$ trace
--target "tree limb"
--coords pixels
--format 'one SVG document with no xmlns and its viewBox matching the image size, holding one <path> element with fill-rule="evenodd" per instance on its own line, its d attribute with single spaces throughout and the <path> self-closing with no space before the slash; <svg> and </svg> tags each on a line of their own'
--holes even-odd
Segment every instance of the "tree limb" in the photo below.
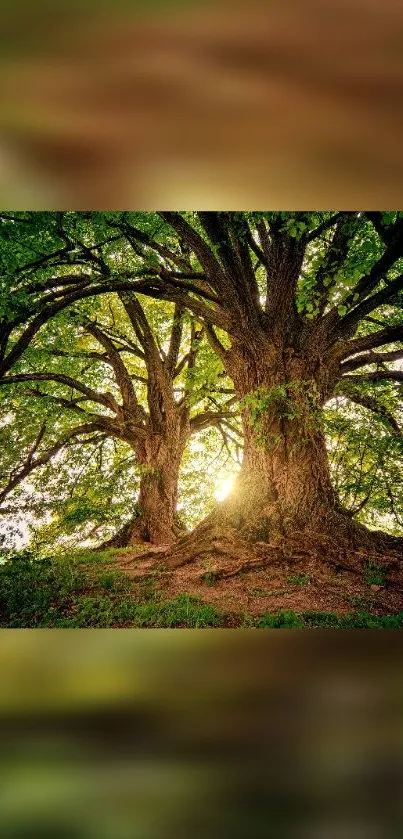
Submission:
<svg viewBox="0 0 403 839">
<path fill-rule="evenodd" d="M 115 412 L 117 402 L 111 394 L 105 394 L 97 392 L 80 382 L 67 375 L 54 373 L 50 372 L 19 374 L 5 377 L 0 379 L 0 385 L 12 384 L 33 381 L 48 381 L 63 384 L 82 393 L 92 401 L 100 404 Z"/>
<path fill-rule="evenodd" d="M 391 412 L 389 411 L 374 398 L 368 395 L 361 393 L 349 385 L 343 385 L 343 379 L 339 384 L 338 389 L 338 393 L 344 396 L 354 403 L 366 408 L 367 409 L 386 420 L 395 435 L 402 436 L 403 432 L 399 424 Z"/>
<path fill-rule="evenodd" d="M 342 373 L 350 372 L 367 365 L 374 364 L 383 364 L 388 361 L 395 361 L 403 358 L 403 350 L 397 350 L 388 352 L 378 353 L 371 351 L 357 356 L 348 361 L 343 362 L 340 366 Z"/>
<path fill-rule="evenodd" d="M 42 429 L 28 455 L 24 463 L 17 472 L 8 481 L 6 485 L 0 493 L 0 504 L 2 504 L 6 497 L 35 469 L 46 464 L 66 445 L 74 438 L 81 434 L 93 432 L 94 428 L 93 424 L 88 423 L 73 428 L 48 449 L 36 458 L 34 456 L 43 437 Z"/>
<path fill-rule="evenodd" d="M 403 322 L 402 324 L 392 325 L 373 333 L 353 339 L 343 345 L 342 351 L 340 357 L 345 358 L 361 352 L 397 342 L 403 341 Z"/>
</svg>

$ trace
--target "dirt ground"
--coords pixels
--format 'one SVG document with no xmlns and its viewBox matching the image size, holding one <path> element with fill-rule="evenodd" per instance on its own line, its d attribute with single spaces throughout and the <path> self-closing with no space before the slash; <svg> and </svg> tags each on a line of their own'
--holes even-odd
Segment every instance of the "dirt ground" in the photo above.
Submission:
<svg viewBox="0 0 403 839">
<path fill-rule="evenodd" d="M 403 575 L 385 574 L 381 585 L 372 581 L 371 574 L 353 572 L 343 569 L 337 569 L 316 558 L 293 561 L 287 564 L 269 564 L 263 568 L 240 573 L 229 578 L 214 579 L 215 564 L 209 560 L 208 568 L 202 559 L 172 570 L 167 569 L 163 549 L 155 549 L 143 558 L 143 550 L 138 548 L 116 555 L 116 567 L 125 572 L 133 582 L 134 589 L 148 581 L 166 598 L 172 598 L 182 593 L 196 596 L 206 603 L 213 604 L 217 610 L 226 616 L 226 624 L 236 626 L 246 614 L 255 617 L 280 610 L 290 610 L 300 613 L 311 611 L 331 612 L 340 615 L 357 610 L 364 610 L 376 615 L 396 613 L 403 610 Z"/>
</svg>

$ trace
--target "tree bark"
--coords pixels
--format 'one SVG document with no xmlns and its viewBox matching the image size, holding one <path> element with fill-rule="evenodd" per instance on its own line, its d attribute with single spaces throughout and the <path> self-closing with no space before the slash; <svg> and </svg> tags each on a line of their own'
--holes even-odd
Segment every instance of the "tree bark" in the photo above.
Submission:
<svg viewBox="0 0 403 839">
<path fill-rule="evenodd" d="M 142 467 L 144 471 L 141 477 L 138 503 L 140 512 L 134 523 L 129 540 L 129 544 L 134 544 L 138 542 L 149 542 L 156 545 L 172 544 L 179 534 L 180 530 L 176 523 L 179 468 L 184 447 L 174 440 L 154 435 L 146 441 Z"/>
<path fill-rule="evenodd" d="M 244 453 L 242 467 L 232 495 L 225 506 L 245 533 L 257 535 L 266 528 L 284 533 L 292 529 L 320 523 L 330 508 L 337 508 L 337 501 L 332 486 L 324 436 L 320 424 L 320 410 L 329 388 L 329 371 L 323 369 L 318 359 L 305 357 L 290 347 L 280 347 L 265 341 L 257 348 L 243 343 L 233 345 L 228 357 L 228 368 L 243 408 Z"/>
<path fill-rule="evenodd" d="M 103 544 L 101 548 L 121 548 L 136 544 L 149 543 L 156 545 L 171 545 L 179 536 L 184 535 L 185 531 L 178 518 L 177 511 L 178 480 L 182 451 L 174 451 L 167 441 L 156 435 L 148 440 L 147 450 L 148 458 L 144 458 L 144 448 L 142 452 L 143 458 L 140 465 L 144 471 L 141 476 L 139 493 L 137 503 L 137 510 L 128 522 L 110 539 Z"/>
</svg>

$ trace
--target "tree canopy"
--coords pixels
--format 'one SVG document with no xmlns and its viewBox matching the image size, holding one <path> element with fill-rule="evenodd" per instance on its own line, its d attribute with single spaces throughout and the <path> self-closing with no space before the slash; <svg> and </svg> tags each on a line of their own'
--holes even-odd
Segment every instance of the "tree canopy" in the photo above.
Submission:
<svg viewBox="0 0 403 839">
<path fill-rule="evenodd" d="M 1 213 L 0 217 L 0 378 L 2 405 L 0 498 L 5 519 L 19 508 L 49 519 L 46 538 L 74 533 L 77 538 L 110 536 L 139 517 L 139 497 L 154 475 L 153 502 L 170 508 L 181 533 L 177 512 L 189 530 L 213 508 L 216 476 L 240 472 L 236 517 L 241 515 L 240 533 L 261 542 L 277 529 L 287 532 L 286 518 L 296 530 L 317 519 L 323 521 L 325 505 L 345 510 L 347 518 L 400 535 L 403 519 L 401 476 L 403 415 L 401 404 L 403 344 L 403 214 L 396 212 L 328 212 Z M 330 463 L 331 488 L 326 475 Z"/>
</svg>

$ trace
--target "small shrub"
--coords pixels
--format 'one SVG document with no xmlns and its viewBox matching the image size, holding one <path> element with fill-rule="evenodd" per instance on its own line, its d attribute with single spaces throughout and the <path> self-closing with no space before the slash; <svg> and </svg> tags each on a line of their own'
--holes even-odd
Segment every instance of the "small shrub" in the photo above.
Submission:
<svg viewBox="0 0 403 839">
<path fill-rule="evenodd" d="M 74 621 L 74 626 L 79 627 L 107 627 L 112 625 L 113 621 L 114 602 L 108 598 L 84 596 L 76 599 L 74 606 L 74 613 L 72 617 Z"/>
<path fill-rule="evenodd" d="M 373 596 L 363 595 L 350 595 L 347 599 L 353 606 L 358 607 L 362 610 L 366 611 L 365 610 L 371 607 Z"/>
<path fill-rule="evenodd" d="M 154 577 L 149 576 L 143 578 L 139 580 L 138 586 L 139 594 L 139 598 L 146 601 L 150 600 L 154 600 L 158 597 L 158 593 L 156 589 Z"/>
<path fill-rule="evenodd" d="M 341 628 L 343 618 L 332 613 L 309 611 L 303 614 L 303 618 L 305 626 L 313 628 Z"/>
<path fill-rule="evenodd" d="M 403 628 L 403 613 L 396 613 L 398 614 L 385 615 L 380 617 L 379 621 L 380 620 L 382 628 L 400 629 Z"/>
<path fill-rule="evenodd" d="M 204 581 L 209 587 L 214 586 L 217 581 L 217 573 L 214 571 L 206 571 L 203 575 L 203 579 Z"/>
<path fill-rule="evenodd" d="M 257 628 L 257 619 L 247 613 L 244 613 L 242 617 L 241 626 L 243 628 Z"/>
</svg>

